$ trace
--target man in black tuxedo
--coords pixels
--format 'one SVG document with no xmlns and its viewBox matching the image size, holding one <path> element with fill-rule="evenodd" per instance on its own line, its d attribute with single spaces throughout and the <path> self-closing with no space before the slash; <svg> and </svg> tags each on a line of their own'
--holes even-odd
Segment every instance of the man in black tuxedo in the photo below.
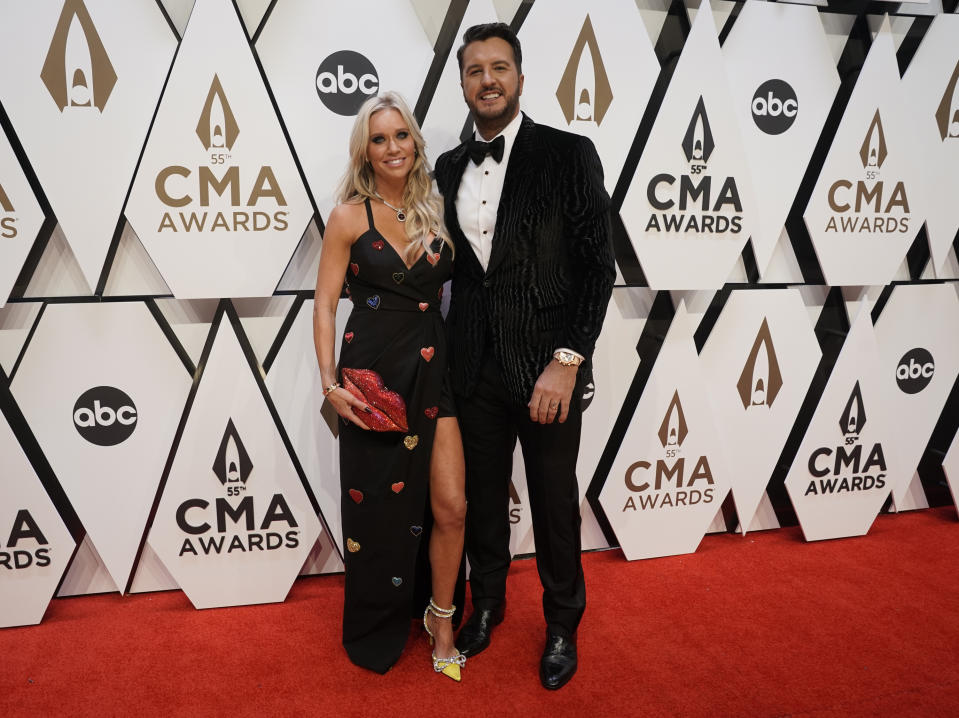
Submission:
<svg viewBox="0 0 959 718">
<path fill-rule="evenodd" d="M 576 630 L 585 608 L 585 586 L 581 563 L 579 496 L 575 471 L 580 437 L 582 389 L 588 379 L 589 359 L 602 326 L 615 275 L 613 253 L 609 235 L 609 201 L 598 156 L 589 139 L 534 123 L 518 110 L 523 83 L 520 42 L 506 24 L 495 23 L 468 28 L 458 53 L 463 92 L 479 136 L 440 156 L 434 173 L 445 202 L 446 222 L 457 249 L 448 319 L 451 377 L 465 449 L 467 509 L 466 550 L 470 562 L 473 611 L 457 638 L 457 647 L 469 657 L 487 648 L 493 627 L 504 619 L 506 577 L 510 562 L 509 486 L 515 442 L 518 436 L 524 456 L 547 633 L 539 677 L 546 688 L 560 688 L 576 672 Z"/>
</svg>

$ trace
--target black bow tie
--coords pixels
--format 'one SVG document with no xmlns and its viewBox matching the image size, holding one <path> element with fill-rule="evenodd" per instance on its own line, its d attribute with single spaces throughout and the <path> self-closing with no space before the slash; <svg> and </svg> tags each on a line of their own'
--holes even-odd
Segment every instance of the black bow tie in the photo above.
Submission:
<svg viewBox="0 0 959 718">
<path fill-rule="evenodd" d="M 486 155 L 490 155 L 497 164 L 501 162 L 504 154 L 505 142 L 505 138 L 501 135 L 489 142 L 485 142 L 473 139 L 468 140 L 468 151 L 471 159 L 475 165 L 481 164 Z"/>
</svg>

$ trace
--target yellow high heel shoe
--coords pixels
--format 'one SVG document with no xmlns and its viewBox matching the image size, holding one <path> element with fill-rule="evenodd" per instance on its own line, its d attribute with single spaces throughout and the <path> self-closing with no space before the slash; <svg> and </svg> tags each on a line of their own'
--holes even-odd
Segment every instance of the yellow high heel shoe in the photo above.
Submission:
<svg viewBox="0 0 959 718">
<path fill-rule="evenodd" d="M 467 657 L 460 653 L 446 658 L 438 658 L 433 651 L 432 658 L 434 671 L 445 675 L 458 682 L 461 681 L 461 669 L 465 664 Z M 423 618 L 424 627 L 429 637 L 430 646 L 434 645 L 434 637 L 428 622 L 428 615 L 431 613 L 439 619 L 451 620 L 456 608 L 452 606 L 448 609 L 443 609 L 438 606 L 431 596 Z"/>
</svg>

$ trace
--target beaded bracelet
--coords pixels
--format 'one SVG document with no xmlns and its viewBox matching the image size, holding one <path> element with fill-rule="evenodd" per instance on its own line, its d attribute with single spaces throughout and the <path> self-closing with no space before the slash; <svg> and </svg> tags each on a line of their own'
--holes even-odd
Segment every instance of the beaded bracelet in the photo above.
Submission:
<svg viewBox="0 0 959 718">
<path fill-rule="evenodd" d="M 338 388 L 342 388 L 340 382 L 335 382 L 327 387 L 323 389 L 324 396 L 327 396 Z"/>
</svg>

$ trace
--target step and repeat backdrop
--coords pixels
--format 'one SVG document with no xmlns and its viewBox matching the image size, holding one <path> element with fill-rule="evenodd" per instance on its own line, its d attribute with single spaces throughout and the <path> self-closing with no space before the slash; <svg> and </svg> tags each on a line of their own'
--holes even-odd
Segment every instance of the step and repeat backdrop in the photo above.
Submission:
<svg viewBox="0 0 959 718">
<path fill-rule="evenodd" d="M 312 342 L 312 287 L 334 187 L 346 164 L 348 135 L 360 103 L 383 89 L 399 90 L 416 109 L 433 159 L 472 130 L 460 92 L 455 52 L 465 26 L 499 19 L 516 27 L 524 47 L 524 111 L 539 122 L 586 135 L 596 144 L 613 204 L 617 279 L 584 398 L 584 433 L 579 463 L 585 549 L 620 546 L 628 560 L 694 552 L 706 532 L 767 530 L 798 522 L 807 541 L 865 535 L 880 512 L 921 509 L 959 494 L 959 241 L 959 19 L 954 2 L 838 4 L 644 0 L 161 0 L 0 0 L 0 627 L 38 623 L 53 595 L 182 589 L 197 608 L 283 601 L 297 575 L 342 572 L 336 414 L 324 405 Z M 516 458 L 509 508 L 516 554 L 535 553 L 522 462 Z M 342 300 L 336 320 L 342 333 L 351 303 Z"/>
</svg>

